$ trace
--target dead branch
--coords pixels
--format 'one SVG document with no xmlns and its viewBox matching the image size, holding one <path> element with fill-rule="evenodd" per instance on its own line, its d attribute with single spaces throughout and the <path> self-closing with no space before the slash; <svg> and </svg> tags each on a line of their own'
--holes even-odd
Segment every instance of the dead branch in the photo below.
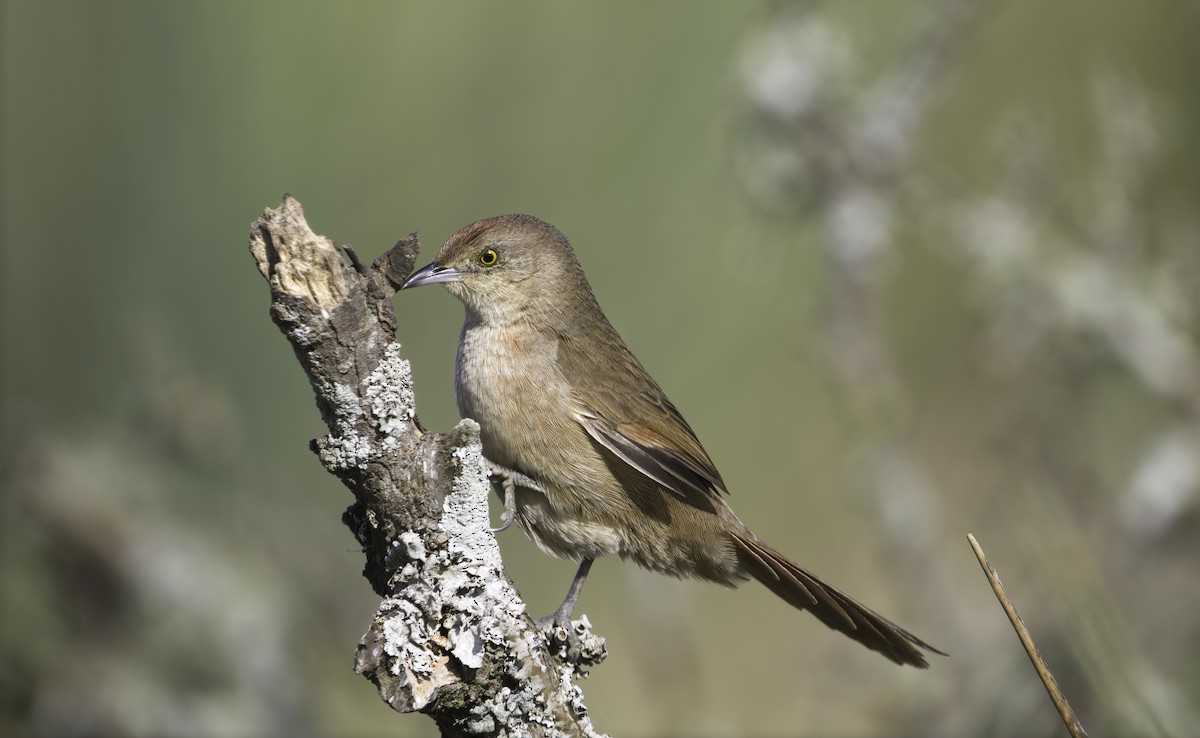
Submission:
<svg viewBox="0 0 1200 738">
<path fill-rule="evenodd" d="M 342 516 L 366 554 L 364 575 L 383 599 L 356 652 L 355 670 L 376 684 L 384 701 L 399 712 L 423 711 L 449 736 L 595 736 L 574 676 L 604 657 L 604 642 L 577 621 L 583 653 L 578 664 L 567 663 L 549 647 L 504 571 L 495 538 L 488 530 L 488 479 L 476 423 L 465 418 L 448 433 L 425 433 L 415 415 L 411 373 L 393 336 L 398 322 L 391 298 L 415 262 L 419 239 L 412 233 L 368 267 L 349 249 L 311 231 L 298 201 L 286 195 L 280 208 L 267 211 L 250 226 L 250 250 L 271 290 L 271 317 L 290 342 L 308 378 L 329 433 L 311 443 L 322 464 L 354 494 L 356 502 Z"/>
<path fill-rule="evenodd" d="M 1006 593 L 996 571 L 987 559 L 980 545 L 972 534 L 968 534 L 967 538 L 995 594 L 1006 614 L 1045 688 L 1068 730 L 1073 738 L 1087 738 L 1086 732 L 1070 705 L 1016 610 L 1015 606 Z"/>
</svg>

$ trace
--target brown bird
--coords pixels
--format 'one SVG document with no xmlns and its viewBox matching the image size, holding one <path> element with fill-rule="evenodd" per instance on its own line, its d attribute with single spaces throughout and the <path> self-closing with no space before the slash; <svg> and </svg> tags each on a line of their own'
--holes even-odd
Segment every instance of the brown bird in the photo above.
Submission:
<svg viewBox="0 0 1200 738">
<path fill-rule="evenodd" d="M 725 501 L 726 484 L 684 418 L 623 342 L 602 311 L 567 239 L 553 226 L 529 215 L 505 215 L 482 220 L 460 229 L 445 242 L 433 262 L 410 275 L 401 289 L 440 282 L 465 305 L 466 315 L 457 354 L 456 395 L 460 413 L 479 422 L 484 455 L 503 470 L 507 523 L 513 519 L 537 545 L 552 555 L 582 562 L 566 599 L 553 617 L 559 622 L 568 619 L 594 558 L 614 554 L 654 571 L 677 577 L 695 577 L 731 587 L 752 576 L 794 607 L 813 613 L 820 621 L 897 663 L 928 667 L 922 650 L 943 653 L 814 576 L 760 540 L 738 518 Z"/>
</svg>

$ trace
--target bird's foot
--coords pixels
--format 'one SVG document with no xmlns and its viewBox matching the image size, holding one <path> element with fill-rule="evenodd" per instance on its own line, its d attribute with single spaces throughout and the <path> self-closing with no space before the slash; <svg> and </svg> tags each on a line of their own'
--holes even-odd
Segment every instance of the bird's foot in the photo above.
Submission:
<svg viewBox="0 0 1200 738">
<path fill-rule="evenodd" d="M 544 489 L 535 481 L 526 475 L 498 464 L 486 459 L 489 475 L 500 482 L 504 509 L 499 526 L 488 529 L 495 534 L 505 530 L 512 525 L 515 520 L 516 510 L 516 503 L 515 486 L 521 486 L 545 494 Z"/>
<path fill-rule="evenodd" d="M 585 614 L 572 622 L 569 617 L 569 613 L 563 613 L 561 609 L 550 615 L 537 620 L 536 626 L 546 640 L 549 650 L 555 657 L 572 666 L 575 672 L 581 676 L 587 676 L 586 668 L 601 663 L 607 655 L 605 639 L 591 632 L 590 622 Z"/>
</svg>

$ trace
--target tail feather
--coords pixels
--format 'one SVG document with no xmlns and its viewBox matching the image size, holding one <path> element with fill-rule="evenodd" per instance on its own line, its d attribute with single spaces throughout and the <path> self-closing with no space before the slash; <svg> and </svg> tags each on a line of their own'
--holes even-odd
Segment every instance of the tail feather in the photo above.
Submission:
<svg viewBox="0 0 1200 738">
<path fill-rule="evenodd" d="M 742 561 L 745 571 L 795 608 L 809 611 L 828 627 L 842 633 L 899 664 L 929 668 L 923 650 L 943 655 L 947 655 L 819 579 L 746 532 L 733 534 L 733 540 L 742 554 Z"/>
</svg>

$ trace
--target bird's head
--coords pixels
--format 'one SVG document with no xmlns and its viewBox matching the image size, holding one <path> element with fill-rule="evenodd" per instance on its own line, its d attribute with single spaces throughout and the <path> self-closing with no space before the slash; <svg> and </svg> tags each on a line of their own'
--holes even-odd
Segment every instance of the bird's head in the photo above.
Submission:
<svg viewBox="0 0 1200 738">
<path fill-rule="evenodd" d="M 466 306 L 468 311 L 489 322 L 509 322 L 535 306 L 544 306 L 581 291 L 591 294 L 568 240 L 552 225 L 530 215 L 502 215 L 478 221 L 459 230 L 444 243 L 433 262 L 417 270 L 402 284 L 401 289 L 441 283 Z"/>
</svg>

